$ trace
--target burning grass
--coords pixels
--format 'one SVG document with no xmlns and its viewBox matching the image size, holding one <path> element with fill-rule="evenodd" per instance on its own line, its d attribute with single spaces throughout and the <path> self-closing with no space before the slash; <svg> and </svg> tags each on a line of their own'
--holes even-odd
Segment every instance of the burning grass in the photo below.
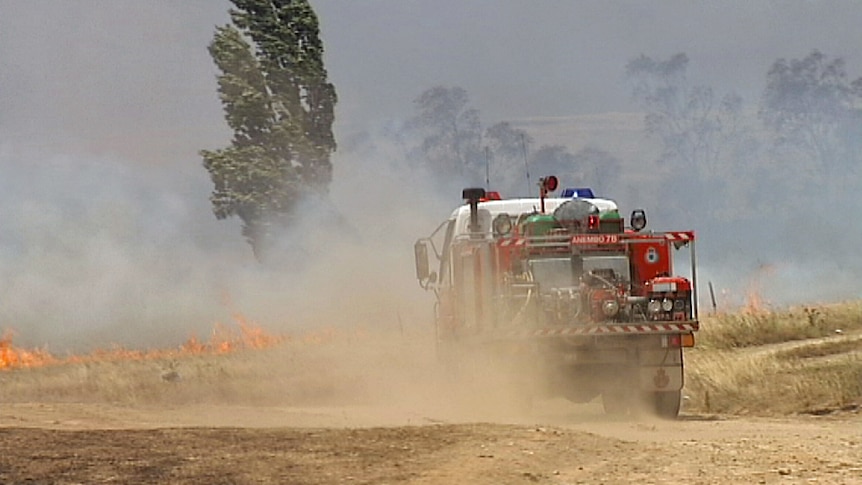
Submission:
<svg viewBox="0 0 862 485">
<path fill-rule="evenodd" d="M 11 402 L 33 401 L 146 403 L 151 402 L 189 402 L 204 396 L 240 395 L 247 389 L 242 389 L 243 378 L 248 374 L 243 355 L 248 350 L 268 351 L 282 345 L 289 340 L 288 336 L 271 334 L 236 313 L 233 325 L 216 324 L 207 341 L 193 335 L 177 347 L 137 350 L 117 346 L 107 349 L 95 349 L 85 354 L 55 355 L 45 349 L 27 349 L 15 346 L 12 333 L 7 331 L 0 340 L 0 385 L 4 389 L 0 401 Z M 181 386 L 171 385 L 187 378 L 190 385 Z"/>
<path fill-rule="evenodd" d="M 236 325 L 232 327 L 217 323 L 209 339 L 205 341 L 199 340 L 195 335 L 189 337 L 187 341 L 175 348 L 161 349 L 134 350 L 116 346 L 109 349 L 96 349 L 84 355 L 70 355 L 63 357 L 55 356 L 46 349 L 28 349 L 16 347 L 13 342 L 14 333 L 6 330 L 0 338 L 0 371 L 27 368 L 75 364 L 123 361 L 137 361 L 175 359 L 196 355 L 225 354 L 247 349 L 262 349 L 272 347 L 284 341 L 284 336 L 268 334 L 256 324 L 250 322 L 241 315 L 237 314 L 233 316 Z"/>
<path fill-rule="evenodd" d="M 403 336 L 386 340 L 379 335 L 371 335 L 362 327 L 346 329 L 320 328 L 289 335 L 273 336 L 245 320 L 238 320 L 236 327 L 217 326 L 210 340 L 204 342 L 192 338 L 177 348 L 134 351 L 121 348 L 59 358 L 46 353 L 40 361 L 28 360 L 26 356 L 36 352 L 13 347 L 11 340 L 4 340 L 7 360 L 15 363 L 0 371 L 0 403 L 50 402 L 57 403 L 107 403 L 132 406 L 166 406 L 209 403 L 247 405 L 317 405 L 359 403 L 395 392 L 396 383 L 414 377 L 406 370 L 418 360 L 417 356 L 433 352 L 433 345 L 423 345 L 424 350 L 411 343 L 414 339 Z"/>
<path fill-rule="evenodd" d="M 295 335 L 274 336 L 239 316 L 233 326 L 217 325 L 207 341 L 191 338 L 175 348 L 143 350 L 114 349 L 96 350 L 85 355 L 55 356 L 45 350 L 17 348 L 8 334 L 0 341 L 0 389 L 0 402 L 106 402 L 128 405 L 176 405 L 200 403 L 298 405 L 354 404 L 401 399 L 411 405 L 432 399 L 427 393 L 438 393 L 436 385 L 416 385 L 436 380 L 433 335 L 423 329 L 376 330 L 323 328 Z M 738 314 L 704 318 L 697 346 L 686 354 L 686 412 L 773 415 L 855 409 L 862 404 L 862 302 L 779 311 L 748 311 Z"/>
</svg>

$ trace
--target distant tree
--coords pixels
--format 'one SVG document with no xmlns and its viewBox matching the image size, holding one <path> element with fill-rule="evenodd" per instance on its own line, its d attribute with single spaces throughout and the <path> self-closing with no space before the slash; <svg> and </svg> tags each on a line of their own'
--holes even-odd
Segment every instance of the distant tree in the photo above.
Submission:
<svg viewBox="0 0 862 485">
<path fill-rule="evenodd" d="M 646 111 L 645 121 L 647 133 L 660 139 L 663 151 L 661 161 L 669 163 L 674 168 L 687 170 L 703 177 L 714 176 L 719 168 L 723 150 L 729 141 L 728 135 L 736 131 L 728 128 L 737 126 L 740 122 L 742 99 L 733 93 L 719 99 L 712 88 L 707 86 L 690 86 L 685 76 L 689 61 L 685 53 L 679 53 L 664 61 L 658 61 L 642 54 L 626 64 L 626 76 L 632 86 L 633 97 Z"/>
<path fill-rule="evenodd" d="M 528 174 L 534 174 L 530 183 L 537 183 L 539 177 L 552 174 L 571 173 L 574 169 L 573 156 L 564 146 L 542 146 L 533 154 L 531 148 L 536 142 L 525 130 L 513 127 L 509 121 L 498 122 L 483 131 L 478 109 L 470 108 L 469 97 L 463 88 L 437 86 L 424 91 L 415 101 L 418 113 L 406 123 L 407 132 L 418 135 L 419 146 L 412 150 L 413 157 L 434 173 L 440 182 L 457 182 L 461 185 L 485 183 L 487 174 L 492 190 L 500 190 L 506 194 L 528 194 L 536 188 L 527 185 Z"/>
<path fill-rule="evenodd" d="M 510 122 L 500 122 L 488 128 L 485 132 L 485 140 L 488 146 L 499 156 L 508 159 L 523 159 L 525 145 L 528 149 L 535 141 L 525 130 L 512 127 Z"/>
<path fill-rule="evenodd" d="M 823 172 L 828 176 L 836 170 L 858 164 L 860 156 L 858 143 L 862 129 L 860 122 L 860 110 L 862 98 L 862 77 L 850 83 L 845 70 L 845 61 L 840 58 L 830 59 L 821 52 L 815 50 L 803 59 L 779 59 L 773 63 L 767 74 L 767 83 L 762 99 L 759 114 L 762 121 L 774 136 L 775 146 L 785 154 L 797 155 L 814 172 Z"/>
<path fill-rule="evenodd" d="M 501 189 L 510 194 L 520 193 L 525 188 L 529 191 L 533 187 L 527 187 L 526 183 L 529 167 L 524 157 L 529 153 L 534 140 L 525 130 L 512 127 L 509 122 L 499 122 L 485 130 L 484 139 L 485 145 L 488 149 L 492 187 Z"/>
<path fill-rule="evenodd" d="M 470 107 L 467 92 L 462 88 L 437 86 L 424 91 L 414 102 L 418 113 L 406 123 L 408 129 L 418 134 L 420 142 L 415 154 L 427 167 L 441 179 L 463 178 L 467 176 L 474 179 L 483 171 L 482 129 L 478 110 Z"/>
<path fill-rule="evenodd" d="M 208 51 L 221 73 L 218 77 L 218 90 L 225 112 L 226 121 L 235 134 L 229 147 L 213 151 L 203 149 L 200 154 L 214 184 L 211 200 L 216 217 L 221 219 L 237 215 L 243 222 L 243 232 L 259 260 L 274 229 L 289 226 L 294 207 L 304 194 L 326 192 L 332 176 L 330 157 L 336 146 L 332 130 L 336 93 L 323 64 L 323 45 L 319 37 L 318 19 L 307 0 L 230 0 L 236 8 L 229 11 L 233 24 L 217 27 Z"/>
<path fill-rule="evenodd" d="M 579 167 L 583 178 L 583 183 L 592 188 L 597 195 L 610 193 L 619 182 L 622 169 L 622 163 L 618 158 L 606 151 L 592 146 L 587 146 L 574 154 L 572 158 L 575 165 Z"/>
<path fill-rule="evenodd" d="M 719 98 L 712 87 L 689 84 L 686 77 L 689 59 L 683 52 L 662 61 L 642 55 L 630 61 L 626 66 L 626 75 L 632 86 L 632 94 L 645 111 L 645 127 L 647 134 L 660 142 L 662 152 L 659 160 L 666 169 L 659 182 L 661 190 L 673 190 L 686 203 L 662 207 L 663 216 L 681 221 L 698 219 L 706 215 L 728 214 L 739 205 L 746 203 L 738 197 L 739 192 L 729 184 L 729 180 L 738 180 L 750 185 L 753 166 L 750 162 L 757 144 L 751 128 L 743 117 L 743 99 L 732 92 Z"/>
<path fill-rule="evenodd" d="M 533 181 L 537 182 L 539 177 L 550 175 L 556 175 L 562 184 L 567 185 L 574 183 L 581 183 L 583 177 L 581 172 L 581 168 L 575 156 L 569 152 L 565 146 L 561 145 L 543 145 L 536 150 L 529 158 L 529 164 L 531 172 L 535 174 Z"/>
</svg>

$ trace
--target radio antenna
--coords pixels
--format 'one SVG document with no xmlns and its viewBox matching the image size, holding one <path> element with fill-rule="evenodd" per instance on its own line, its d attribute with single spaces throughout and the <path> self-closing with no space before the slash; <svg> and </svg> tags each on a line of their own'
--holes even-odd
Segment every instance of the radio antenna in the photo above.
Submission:
<svg viewBox="0 0 862 485">
<path fill-rule="evenodd" d="M 530 195 L 532 188 L 530 178 L 529 168 L 528 164 L 526 143 L 525 138 L 525 134 L 521 132 L 520 136 L 525 167 L 526 178 L 528 187 L 526 194 Z"/>
<path fill-rule="evenodd" d="M 489 190 L 491 189 L 490 182 L 490 150 L 488 146 L 487 146 L 483 149 L 485 150 L 486 172 L 486 189 Z"/>
</svg>

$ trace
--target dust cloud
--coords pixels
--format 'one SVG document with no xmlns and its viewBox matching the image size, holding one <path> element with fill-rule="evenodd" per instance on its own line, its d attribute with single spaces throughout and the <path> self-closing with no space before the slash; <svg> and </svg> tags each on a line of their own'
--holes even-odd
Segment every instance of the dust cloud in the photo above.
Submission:
<svg viewBox="0 0 862 485">
<path fill-rule="evenodd" d="M 437 358 L 433 322 L 433 295 L 420 290 L 414 277 L 413 241 L 431 232 L 460 200 L 433 194 L 421 171 L 404 166 L 395 147 L 368 139 L 352 145 L 335 155 L 336 176 L 328 197 L 304 202 L 298 210 L 300 217 L 273 249 L 272 265 L 255 261 L 236 220 L 215 221 L 207 199 L 211 186 L 203 167 L 177 170 L 174 165 L 143 165 L 109 157 L 38 154 L 6 145 L 0 156 L 0 219 L 6 229 L 0 233 L 0 289 L 5 299 L 0 311 L 0 327 L 13 330 L 16 346 L 48 348 L 55 356 L 118 345 L 131 349 L 172 348 L 193 334 L 205 339 L 216 323 L 230 324 L 237 313 L 271 333 L 291 336 L 285 344 L 270 350 L 169 362 L 86 365 L 4 377 L 18 399 L 129 400 L 134 404 L 234 403 L 242 405 L 361 406 L 367 415 L 351 418 L 353 425 L 489 418 L 514 420 L 522 413 L 510 375 L 483 365 L 466 372 L 441 366 Z M 176 370 L 182 382 L 168 387 L 160 376 Z"/>
</svg>

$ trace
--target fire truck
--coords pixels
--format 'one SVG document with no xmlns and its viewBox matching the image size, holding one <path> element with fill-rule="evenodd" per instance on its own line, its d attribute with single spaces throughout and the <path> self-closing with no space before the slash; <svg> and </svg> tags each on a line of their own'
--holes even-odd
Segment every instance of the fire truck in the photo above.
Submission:
<svg viewBox="0 0 862 485">
<path fill-rule="evenodd" d="M 558 180 L 550 175 L 539 180 L 539 197 L 506 199 L 480 188 L 463 189 L 464 203 L 428 237 L 415 242 L 416 274 L 421 287 L 436 294 L 435 321 L 439 355 L 486 353 L 497 357 L 492 362 L 517 362 L 534 370 L 523 391 L 532 395 L 564 397 L 574 402 L 588 402 L 600 397 L 605 413 L 620 415 L 646 409 L 662 417 L 673 418 L 678 416 L 684 379 L 683 349 L 694 346 L 694 332 L 699 329 L 696 288 L 695 231 L 648 232 L 645 211 L 633 210 L 627 224 L 614 201 L 596 197 L 590 189 L 566 189 L 554 198 Z M 690 254 L 687 276 L 675 275 L 673 257 L 679 249 Z"/>
</svg>

